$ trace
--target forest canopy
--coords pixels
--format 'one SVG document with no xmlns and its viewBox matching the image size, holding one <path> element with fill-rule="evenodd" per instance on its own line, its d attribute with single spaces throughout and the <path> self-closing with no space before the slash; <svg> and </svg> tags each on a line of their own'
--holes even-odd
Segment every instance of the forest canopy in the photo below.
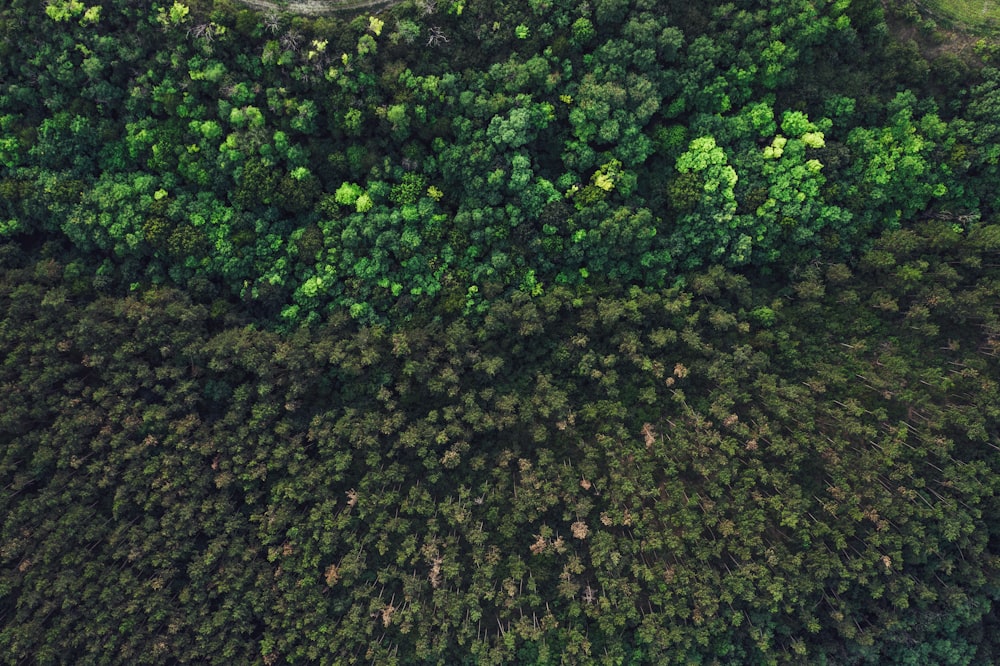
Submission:
<svg viewBox="0 0 1000 666">
<path fill-rule="evenodd" d="M 11 664 L 425 664 L 988 664 L 1000 661 L 995 604 L 1000 596 L 1000 218 L 1000 46 L 987 25 L 948 21 L 909 0 L 680 0 L 409 0 L 393 4 L 348 3 L 316 16 L 231 1 L 9 0 L 0 12 L 0 661 Z"/>
</svg>

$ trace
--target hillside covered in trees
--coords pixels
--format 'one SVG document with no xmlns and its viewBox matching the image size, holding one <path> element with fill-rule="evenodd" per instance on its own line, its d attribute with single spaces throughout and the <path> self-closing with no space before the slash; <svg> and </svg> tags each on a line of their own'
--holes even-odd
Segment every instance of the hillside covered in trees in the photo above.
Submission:
<svg viewBox="0 0 1000 666">
<path fill-rule="evenodd" d="M 947 24 L 908 0 L 407 0 L 401 3 L 327 2 L 331 12 L 311 16 L 225 0 L 7 0 L 0 7 L 0 654 L 3 664 L 902 664 L 981 665 L 1000 663 L 1000 101 L 1000 44 L 983 25 Z"/>
</svg>

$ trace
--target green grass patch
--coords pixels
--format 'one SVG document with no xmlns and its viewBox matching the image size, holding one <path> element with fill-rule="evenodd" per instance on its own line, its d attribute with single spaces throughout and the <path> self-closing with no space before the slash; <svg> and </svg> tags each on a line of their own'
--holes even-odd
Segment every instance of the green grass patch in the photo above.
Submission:
<svg viewBox="0 0 1000 666">
<path fill-rule="evenodd" d="M 942 19 L 959 27 L 975 30 L 995 30 L 1000 24 L 1000 0 L 921 0 L 920 4 L 936 19 Z"/>
</svg>

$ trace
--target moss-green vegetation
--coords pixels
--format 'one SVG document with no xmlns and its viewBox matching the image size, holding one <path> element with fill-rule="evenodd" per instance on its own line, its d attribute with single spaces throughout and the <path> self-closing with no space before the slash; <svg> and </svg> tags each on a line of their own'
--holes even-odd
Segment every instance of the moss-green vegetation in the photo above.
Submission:
<svg viewBox="0 0 1000 666">
<path fill-rule="evenodd" d="M 362 12 L 307 16 L 216 1 L 16 0 L 0 4 L 0 664 L 481 664 L 959 666 L 1000 663 L 1000 198 L 1000 48 L 987 38 L 967 52 L 952 48 L 909 0 L 705 0 L 420 0 Z"/>
<path fill-rule="evenodd" d="M 970 29 L 993 32 L 1000 26 L 1000 4 L 995 0 L 920 0 L 920 4 L 934 16 L 956 24 Z"/>
</svg>

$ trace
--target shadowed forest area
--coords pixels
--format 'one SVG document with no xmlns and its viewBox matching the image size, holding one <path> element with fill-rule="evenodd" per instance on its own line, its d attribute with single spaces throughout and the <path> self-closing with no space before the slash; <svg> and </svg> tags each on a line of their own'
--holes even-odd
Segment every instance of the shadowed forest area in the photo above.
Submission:
<svg viewBox="0 0 1000 666">
<path fill-rule="evenodd" d="M 0 662 L 11 664 L 897 664 L 986 665 L 1000 662 L 996 610 L 1000 586 L 1000 45 L 987 26 L 946 25 L 911 0 L 527 0 L 410 0 L 315 16 L 221 1 L 9 0 L 0 10 Z"/>
</svg>

